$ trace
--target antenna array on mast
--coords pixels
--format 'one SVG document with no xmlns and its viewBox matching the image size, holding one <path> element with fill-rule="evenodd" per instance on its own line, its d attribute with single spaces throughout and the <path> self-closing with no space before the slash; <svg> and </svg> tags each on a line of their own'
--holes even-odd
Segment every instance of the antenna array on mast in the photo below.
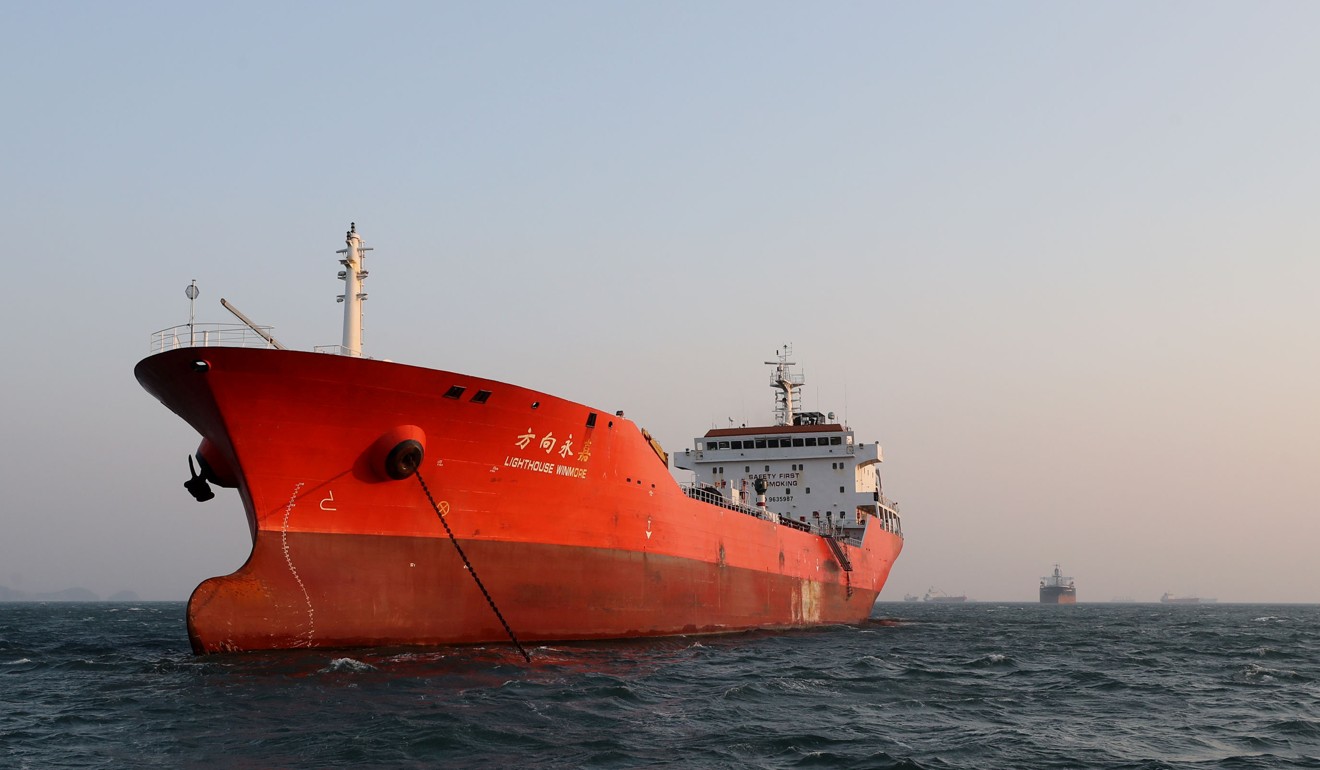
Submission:
<svg viewBox="0 0 1320 770">
<path fill-rule="evenodd" d="M 352 222 L 346 236 L 346 249 L 335 252 L 345 257 L 339 261 L 346 269 L 339 272 L 338 277 L 346 283 L 345 293 L 338 296 L 338 301 L 345 304 L 343 335 L 340 354 L 361 358 L 362 353 L 362 322 L 363 314 L 362 303 L 368 296 L 363 290 L 363 283 L 368 274 L 364 266 L 365 252 L 373 250 L 362 245 L 362 241 L 356 230 L 356 224 Z"/>
<path fill-rule="evenodd" d="M 776 351 L 778 361 L 769 361 L 764 363 L 776 367 L 771 379 L 771 387 L 777 388 L 776 398 L 775 417 L 777 425 L 793 425 L 794 416 L 802 411 L 800 389 L 804 383 L 804 375 L 793 373 L 790 368 L 796 363 L 788 360 L 792 353 L 791 345 L 786 343 L 781 350 Z"/>
</svg>

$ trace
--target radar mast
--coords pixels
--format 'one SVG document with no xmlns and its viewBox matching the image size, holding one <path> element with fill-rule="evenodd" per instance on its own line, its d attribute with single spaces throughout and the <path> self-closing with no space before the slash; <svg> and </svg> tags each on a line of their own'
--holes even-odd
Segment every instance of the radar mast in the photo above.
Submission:
<svg viewBox="0 0 1320 770">
<path fill-rule="evenodd" d="M 335 252 L 345 257 L 339 261 L 346 269 L 339 272 L 338 277 L 346 282 L 345 293 L 337 298 L 345 304 L 343 333 L 340 354 L 355 357 L 362 357 L 362 324 L 363 312 L 362 303 L 368 296 L 363 290 L 363 283 L 368 274 L 364 264 L 365 252 L 373 250 L 369 247 L 363 247 L 361 237 L 357 234 L 355 223 L 350 223 L 350 229 L 346 235 L 346 249 Z"/>
<path fill-rule="evenodd" d="M 801 412 L 801 395 L 800 390 L 804 383 L 803 375 L 792 372 L 790 367 L 797 365 L 788 360 L 792 353 L 791 345 L 786 343 L 782 349 L 776 351 L 778 361 L 769 361 L 764 364 L 775 367 L 770 385 L 777 390 L 775 413 L 776 425 L 793 425 L 795 415 Z"/>
</svg>

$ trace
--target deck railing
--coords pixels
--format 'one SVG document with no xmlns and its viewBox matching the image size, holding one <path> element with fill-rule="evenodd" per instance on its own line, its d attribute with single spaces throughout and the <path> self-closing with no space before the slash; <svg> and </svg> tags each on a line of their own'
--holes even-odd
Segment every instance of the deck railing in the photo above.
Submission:
<svg viewBox="0 0 1320 770">
<path fill-rule="evenodd" d="M 150 350 L 152 354 L 180 348 L 197 347 L 221 347 L 274 348 L 271 343 L 245 324 L 195 323 L 176 326 L 154 332 L 151 337 Z M 272 327 L 263 326 L 259 327 L 269 335 Z"/>
<path fill-rule="evenodd" d="M 832 521 L 822 521 L 813 526 L 803 522 L 797 521 L 778 513 L 736 503 L 726 498 L 716 490 L 707 485 L 690 482 L 680 482 L 680 488 L 691 498 L 802 531 L 857 546 L 861 545 L 860 528 L 846 527 Z M 873 526 L 879 526 L 902 537 L 900 519 L 896 516 L 890 517 L 876 516 L 878 520 Z M 889 503 L 896 509 L 896 505 Z"/>
<path fill-rule="evenodd" d="M 683 482 L 679 485 L 687 495 L 693 499 L 722 507 L 734 511 L 759 518 L 806 532 L 812 531 L 810 526 L 804 523 L 795 521 L 780 514 L 760 508 L 735 503 L 709 487 L 701 484 Z"/>
</svg>

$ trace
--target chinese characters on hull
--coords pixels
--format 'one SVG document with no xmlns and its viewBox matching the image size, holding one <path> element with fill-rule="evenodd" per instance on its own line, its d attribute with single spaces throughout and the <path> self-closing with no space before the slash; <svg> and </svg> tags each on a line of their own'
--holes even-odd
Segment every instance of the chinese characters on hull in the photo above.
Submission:
<svg viewBox="0 0 1320 770">
<path fill-rule="evenodd" d="M 565 462 L 570 462 L 574 452 L 574 437 L 571 433 L 565 438 L 561 440 L 555 437 L 552 430 L 539 438 L 530 426 L 524 433 L 517 436 L 512 444 L 522 450 L 541 450 L 545 455 L 557 454 Z M 523 457 L 506 456 L 504 466 L 573 478 L 586 479 L 586 467 L 557 464 L 553 461 L 545 461 Z M 578 462 L 584 463 L 590 460 L 592 441 L 587 439 L 575 456 Z"/>
</svg>

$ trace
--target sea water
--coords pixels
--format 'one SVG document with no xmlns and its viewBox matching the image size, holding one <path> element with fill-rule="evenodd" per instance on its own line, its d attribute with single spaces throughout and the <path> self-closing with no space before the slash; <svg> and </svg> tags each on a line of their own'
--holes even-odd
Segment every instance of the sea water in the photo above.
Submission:
<svg viewBox="0 0 1320 770">
<path fill-rule="evenodd" d="M 187 648 L 183 603 L 84 604 L 0 604 L 0 767 L 458 768 L 1267 768 L 1320 767 L 1320 607 L 1311 605 L 1076 605 L 879 603 L 867 625 L 784 633 L 757 633 L 620 642 L 530 645 L 530 664 L 508 645 L 436 649 L 314 650 L 197 657 Z"/>
</svg>

